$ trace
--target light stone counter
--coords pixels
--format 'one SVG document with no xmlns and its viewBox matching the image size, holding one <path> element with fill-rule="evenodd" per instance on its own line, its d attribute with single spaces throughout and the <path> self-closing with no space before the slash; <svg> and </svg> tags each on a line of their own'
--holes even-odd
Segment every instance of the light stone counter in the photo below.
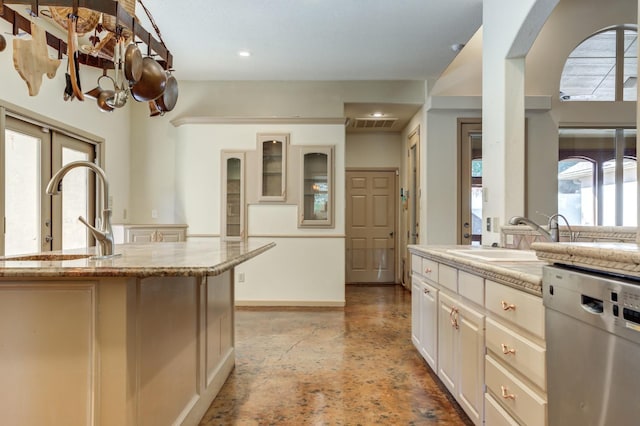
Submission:
<svg viewBox="0 0 640 426">
<path fill-rule="evenodd" d="M 532 244 L 538 258 L 550 263 L 561 264 L 605 273 L 621 275 L 628 277 L 640 278 L 640 246 L 635 243 L 605 243 L 601 242 L 579 243 L 547 243 L 540 242 Z"/>
<path fill-rule="evenodd" d="M 94 249 L 51 253 L 0 260 L 0 395 L 0 424 L 65 426 L 72 425 L 127 426 L 197 425 L 235 365 L 234 322 L 234 267 L 270 249 L 274 244 L 253 245 L 239 242 L 197 242 L 118 245 L 114 250 L 122 256 L 106 260 L 92 260 L 86 257 Z"/>
<path fill-rule="evenodd" d="M 191 241 L 189 242 L 134 244 L 116 245 L 114 252 L 120 256 L 102 260 L 92 260 L 89 256 L 93 255 L 94 248 L 87 249 L 51 252 L 46 252 L 32 255 L 0 257 L 0 277 L 139 277 L 162 276 L 208 276 L 218 275 L 273 247 L 276 244 L 251 244 L 244 242 L 202 241 Z M 70 260 L 51 260 L 58 255 Z"/>
<path fill-rule="evenodd" d="M 462 245 L 415 245 L 409 247 L 410 251 L 421 254 L 422 256 L 450 266 L 518 289 L 542 297 L 542 267 L 548 263 L 542 260 L 536 261 L 485 261 L 464 256 L 453 253 L 452 250 L 459 249 L 474 249 L 474 246 Z M 485 251 L 488 247 L 476 247 Z"/>
</svg>

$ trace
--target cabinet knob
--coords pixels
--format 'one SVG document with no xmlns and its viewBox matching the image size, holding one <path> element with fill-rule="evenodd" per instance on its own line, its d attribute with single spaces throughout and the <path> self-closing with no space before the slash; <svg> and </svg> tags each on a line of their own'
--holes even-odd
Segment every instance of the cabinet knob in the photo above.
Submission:
<svg viewBox="0 0 640 426">
<path fill-rule="evenodd" d="M 428 274 L 432 272 L 432 269 L 430 268 L 426 268 L 425 270 L 425 274 L 426 273 Z"/>
<path fill-rule="evenodd" d="M 502 352 L 506 355 L 511 354 L 515 355 L 516 351 L 515 349 L 511 348 L 508 347 L 505 343 L 501 344 Z"/>
<path fill-rule="evenodd" d="M 503 300 L 501 301 L 502 309 L 506 311 L 517 309 L 515 304 L 510 304 Z"/>
<path fill-rule="evenodd" d="M 426 288 L 423 290 L 424 294 L 430 294 L 430 290 Z"/>
<path fill-rule="evenodd" d="M 510 399 L 515 400 L 516 398 L 517 397 L 513 394 L 508 393 L 508 389 L 504 386 L 501 386 L 502 396 L 505 399 Z"/>
</svg>

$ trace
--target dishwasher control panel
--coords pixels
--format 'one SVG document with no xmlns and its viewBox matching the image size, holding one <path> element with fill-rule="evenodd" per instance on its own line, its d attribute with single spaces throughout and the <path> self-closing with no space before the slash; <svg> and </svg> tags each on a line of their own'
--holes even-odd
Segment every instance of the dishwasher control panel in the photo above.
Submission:
<svg viewBox="0 0 640 426">
<path fill-rule="evenodd" d="M 626 278 L 564 267 L 554 266 L 543 267 L 543 300 L 546 308 L 555 310 L 583 322 L 611 333 L 619 334 L 626 338 L 640 343 L 640 282 Z"/>
</svg>

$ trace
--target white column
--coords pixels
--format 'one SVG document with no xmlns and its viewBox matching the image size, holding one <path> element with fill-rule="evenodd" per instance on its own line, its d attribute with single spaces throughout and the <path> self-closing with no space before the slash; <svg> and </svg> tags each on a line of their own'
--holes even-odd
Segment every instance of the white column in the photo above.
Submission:
<svg viewBox="0 0 640 426">
<path fill-rule="evenodd" d="M 485 0 L 483 4 L 483 188 L 484 192 L 483 213 L 483 244 L 488 245 L 500 241 L 500 228 L 512 215 L 525 215 L 525 171 L 526 165 L 524 108 L 525 56 L 545 21 L 559 0 L 521 0 L 517 1 Z"/>
</svg>

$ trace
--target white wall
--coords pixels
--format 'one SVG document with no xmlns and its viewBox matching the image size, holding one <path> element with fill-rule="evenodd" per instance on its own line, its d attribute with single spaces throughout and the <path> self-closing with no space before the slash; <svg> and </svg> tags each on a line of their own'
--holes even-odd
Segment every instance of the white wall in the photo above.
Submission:
<svg viewBox="0 0 640 426">
<path fill-rule="evenodd" d="M 401 168 L 403 150 L 401 134 L 397 133 L 348 133 L 346 136 L 346 168 L 364 168 L 368 167 L 391 168 Z"/>
<path fill-rule="evenodd" d="M 12 28 L 8 22 L 0 19 L 0 31 L 7 40 L 7 47 L 0 55 L 0 67 L 2 77 L 0 81 L 0 102 L 12 104 L 37 114 L 46 122 L 63 124 L 104 139 L 105 153 L 104 166 L 110 185 L 110 193 L 113 198 L 113 222 L 123 222 L 125 209 L 129 210 L 129 190 L 130 176 L 129 147 L 131 123 L 128 106 L 110 113 L 102 113 L 94 102 L 88 100 L 81 102 L 77 100 L 64 102 L 63 97 L 65 78 L 66 60 L 61 63 L 54 78 L 50 80 L 45 74 L 38 96 L 29 96 L 27 86 L 15 69 L 13 63 L 13 43 Z M 97 78 L 100 74 L 96 69 L 81 65 L 80 69 L 82 86 L 85 91 L 95 87 Z M 49 48 L 49 58 L 57 58 L 57 52 Z"/>
<path fill-rule="evenodd" d="M 344 302 L 344 269 L 345 265 L 344 208 L 345 131 L 343 125 L 259 124 L 186 124 L 177 128 L 175 146 L 176 172 L 176 213 L 178 222 L 188 223 L 188 235 L 215 237 L 220 235 L 221 175 L 220 155 L 222 150 L 255 151 L 257 147 L 256 133 L 290 133 L 290 147 L 305 145 L 334 145 L 334 179 L 335 196 L 334 227 L 327 229 L 298 229 L 298 210 L 297 203 L 250 204 L 247 209 L 247 225 L 249 241 L 274 241 L 277 247 L 242 266 L 237 271 L 245 274 L 245 282 L 236 285 L 236 299 L 240 305 L 319 305 L 342 306 Z M 259 185 L 259 171 L 245 167 L 245 185 Z M 299 163 L 299 159 L 291 154 L 288 159 L 295 168 Z M 298 198 L 291 196 L 288 202 Z"/>
</svg>

